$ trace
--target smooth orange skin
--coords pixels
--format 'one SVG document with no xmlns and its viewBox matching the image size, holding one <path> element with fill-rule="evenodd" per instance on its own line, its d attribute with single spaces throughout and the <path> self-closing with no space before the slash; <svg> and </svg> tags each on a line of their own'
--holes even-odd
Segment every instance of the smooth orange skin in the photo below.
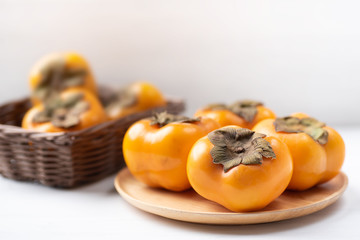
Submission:
<svg viewBox="0 0 360 240">
<path fill-rule="evenodd" d="M 156 125 L 150 126 L 150 119 L 144 119 L 137 122 L 130 127 L 126 133 L 123 142 L 123 153 L 126 164 L 131 173 L 140 181 L 151 187 L 158 187 L 173 191 L 182 191 L 190 188 L 190 184 L 187 177 L 186 170 L 186 166 L 188 154 L 192 146 L 197 140 L 213 130 L 217 129 L 219 125 L 211 119 L 202 118 L 200 122 L 194 123 L 178 123 L 174 122 L 160 128 Z"/>
<path fill-rule="evenodd" d="M 340 134 L 334 129 L 328 126 L 325 126 L 324 129 L 325 129 L 329 132 L 328 142 L 324 145 L 323 146 L 325 150 L 327 159 L 326 169 L 319 183 L 323 183 L 329 181 L 339 173 L 344 161 L 345 157 L 345 144 Z M 306 113 L 296 113 L 292 114 L 292 116 L 300 118 L 304 118 L 309 117 Z"/>
<path fill-rule="evenodd" d="M 129 86 L 131 91 L 135 93 L 137 97 L 137 102 L 133 105 L 125 108 L 119 109 L 119 111 L 113 113 L 109 112 L 109 119 L 117 119 L 128 115 L 146 110 L 152 108 L 166 105 L 166 100 L 160 91 L 156 87 L 149 83 L 145 82 L 135 82 Z"/>
<path fill-rule="evenodd" d="M 214 164 L 209 151 L 214 147 L 206 135 L 197 141 L 192 148 L 189 154 L 187 166 L 187 172 L 190 183 L 193 188 L 197 193 L 205 198 L 218 203 L 232 211 L 239 212 L 255 211 L 265 207 L 274 200 L 281 195 L 286 188 L 291 178 L 293 169 L 291 156 L 288 147 L 278 139 L 274 137 L 267 137 L 265 138 L 271 145 L 276 155 L 276 159 L 269 159 L 263 158 L 263 163 L 260 165 L 240 165 L 231 169 L 225 174 L 221 164 Z"/>
<path fill-rule="evenodd" d="M 345 145 L 340 135 L 333 129 L 327 126 L 325 128 L 329 134 L 328 142 L 324 145 L 322 145 L 313 140 L 310 136 L 304 133 L 286 133 L 276 132 L 273 124 L 275 120 L 269 119 L 257 124 L 252 130 L 263 133 L 269 136 L 273 136 L 278 138 L 287 144 L 290 150 L 292 156 L 294 168 L 293 176 L 289 184 L 288 189 L 300 191 L 306 190 L 318 184 L 328 181 L 339 173 L 343 163 L 345 155 Z M 308 117 L 308 115 L 301 113 L 296 113 L 291 115 L 300 118 Z"/>
<path fill-rule="evenodd" d="M 108 119 L 104 110 L 98 99 L 90 92 L 81 88 L 71 88 L 61 93 L 60 97 L 65 98 L 69 94 L 75 93 L 79 92 L 84 93 L 84 101 L 87 101 L 91 107 L 88 110 L 80 115 L 80 124 L 74 127 L 70 128 L 61 128 L 54 126 L 51 122 L 39 123 L 34 123 L 32 120 L 36 114 L 44 109 L 44 105 L 40 103 L 36 105 L 30 109 L 28 111 L 25 115 L 22 122 L 22 127 L 25 129 L 38 131 L 43 132 L 65 132 L 76 131 L 84 129 L 104 122 L 108 120 Z"/>
<path fill-rule="evenodd" d="M 50 61 L 54 59 L 61 58 L 65 57 L 65 65 L 67 69 L 76 68 L 83 68 L 87 70 L 87 74 L 84 80 L 84 85 L 75 88 L 83 88 L 91 92 L 97 96 L 97 87 L 92 73 L 90 67 L 84 58 L 80 55 L 74 52 L 66 52 L 64 53 L 53 53 L 45 56 L 38 61 L 31 70 L 29 78 L 29 85 L 32 92 L 38 85 L 42 76 L 41 75 L 41 71 L 42 67 L 46 65 Z M 32 96 L 32 100 L 33 106 L 40 103 L 43 101 Z"/>
<path fill-rule="evenodd" d="M 258 111 L 253 121 L 249 123 L 250 122 L 246 122 L 243 118 L 228 110 L 215 110 L 201 109 L 196 112 L 194 116 L 198 117 L 201 116 L 211 118 L 218 122 L 220 125 L 222 127 L 230 125 L 234 125 L 250 129 L 256 125 L 259 122 L 265 119 L 275 119 L 276 115 L 269 109 L 263 106 L 258 106 L 256 107 Z"/>
<path fill-rule="evenodd" d="M 323 175 L 322 178 L 319 183 L 323 183 L 328 181 L 337 175 L 340 171 L 344 161 L 345 157 L 345 144 L 340 134 L 332 128 L 328 126 L 323 127 L 328 131 L 329 134 L 328 141 L 324 146 L 327 158 L 327 161 L 326 170 Z"/>
</svg>

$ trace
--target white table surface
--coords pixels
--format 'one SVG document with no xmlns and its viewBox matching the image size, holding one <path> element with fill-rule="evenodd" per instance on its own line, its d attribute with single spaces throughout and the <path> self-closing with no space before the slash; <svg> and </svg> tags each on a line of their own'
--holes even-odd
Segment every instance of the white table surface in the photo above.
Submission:
<svg viewBox="0 0 360 240">
<path fill-rule="evenodd" d="M 120 197 L 115 190 L 113 184 L 114 175 L 93 184 L 71 190 L 55 189 L 31 183 L 18 182 L 0 177 L 0 239 L 124 239 L 216 239 L 220 238 L 243 239 L 330 239 L 360 239 L 360 159 L 357 155 L 356 150 L 360 149 L 360 127 L 338 127 L 337 129 L 342 135 L 346 143 L 346 157 L 343 170 L 349 177 L 349 185 L 343 196 L 334 204 L 316 213 L 295 219 L 272 223 L 254 225 L 232 226 L 217 226 L 187 223 L 168 219 L 143 212 L 131 206 Z"/>
</svg>

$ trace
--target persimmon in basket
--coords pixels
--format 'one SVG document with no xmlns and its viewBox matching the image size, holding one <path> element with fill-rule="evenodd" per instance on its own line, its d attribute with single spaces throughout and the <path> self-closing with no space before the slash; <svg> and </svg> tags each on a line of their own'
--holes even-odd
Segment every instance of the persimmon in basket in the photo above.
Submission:
<svg viewBox="0 0 360 240">
<path fill-rule="evenodd" d="M 268 137 L 263 134 L 235 126 L 228 126 L 216 130 L 210 133 L 196 142 L 189 153 L 187 165 L 187 174 L 191 185 L 196 192 L 205 198 L 220 204 L 232 211 L 240 212 L 253 211 L 262 209 L 282 194 L 291 179 L 293 167 L 291 156 L 288 147 L 276 137 Z"/>
<path fill-rule="evenodd" d="M 188 118 L 163 112 L 159 114 L 156 114 L 151 118 L 141 120 L 133 124 L 126 133 L 123 142 L 123 153 L 126 164 L 131 173 L 140 181 L 151 187 L 158 187 L 173 191 L 182 191 L 190 188 L 190 184 L 187 177 L 186 168 L 188 154 L 192 146 L 197 140 L 211 131 L 220 126 L 213 120 L 208 118 Z"/>
<path fill-rule="evenodd" d="M 97 89 L 95 81 L 90 68 L 88 64 L 84 58 L 78 54 L 73 52 L 66 52 L 64 53 L 53 53 L 45 56 L 38 61 L 31 70 L 30 75 L 29 82 L 32 93 L 31 97 L 33 105 L 43 102 L 52 97 L 52 95 L 73 87 L 82 88 L 86 89 L 96 95 L 97 95 Z"/>
<path fill-rule="evenodd" d="M 273 136 L 278 138 L 288 145 L 292 156 L 294 167 L 294 173 L 287 189 L 296 190 L 306 190 L 318 184 L 328 181 L 334 177 L 340 172 L 345 156 L 345 145 L 341 136 L 332 128 L 317 120 L 302 113 L 297 113 L 287 117 L 274 119 L 269 119 L 262 121 L 255 126 L 253 130 L 263 133 L 269 136 Z"/>
<path fill-rule="evenodd" d="M 156 87 L 149 83 L 140 81 L 139 82 L 135 82 L 120 90 L 115 94 L 111 98 L 106 106 L 106 111 L 110 119 L 116 119 L 135 113 L 150 109 L 155 107 L 164 106 L 166 105 L 166 101 L 164 97 L 160 91 Z"/>
<path fill-rule="evenodd" d="M 25 115 L 22 122 L 22 127 L 25 129 L 34 130 L 44 132 L 62 132 L 75 131 L 87 128 L 106 121 L 108 120 L 105 112 L 97 97 L 87 90 L 80 88 L 73 88 L 66 90 L 58 95 L 54 95 L 45 103 L 38 104 L 31 108 Z"/>
<path fill-rule="evenodd" d="M 222 127 L 230 125 L 236 125 L 241 127 L 250 129 L 257 123 L 265 119 L 272 119 L 276 117 L 274 113 L 270 109 L 266 107 L 260 102 L 255 101 L 251 100 L 244 100 L 242 101 L 238 101 L 234 103 L 229 105 L 221 104 L 211 104 L 199 110 L 195 114 L 195 116 L 202 116 L 211 118 L 217 121 Z"/>
</svg>

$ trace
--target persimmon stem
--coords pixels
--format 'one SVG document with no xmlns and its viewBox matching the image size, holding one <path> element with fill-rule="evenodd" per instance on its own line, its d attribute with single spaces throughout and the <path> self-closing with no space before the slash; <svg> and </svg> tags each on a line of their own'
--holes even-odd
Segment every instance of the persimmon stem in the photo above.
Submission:
<svg viewBox="0 0 360 240">
<path fill-rule="evenodd" d="M 90 108 L 89 103 L 83 100 L 84 96 L 82 93 L 70 94 L 66 99 L 62 99 L 59 97 L 53 98 L 46 103 L 44 110 L 35 115 L 33 119 L 33 123 L 38 123 L 51 122 L 54 126 L 62 128 L 70 128 L 75 126 L 80 123 L 80 115 L 84 112 Z"/>
<path fill-rule="evenodd" d="M 305 133 L 311 137 L 312 139 L 320 144 L 326 144 L 328 140 L 328 134 L 327 130 L 324 129 L 325 123 L 323 123 L 313 118 L 308 117 L 306 118 L 300 118 L 289 116 L 287 117 L 279 118 L 275 119 L 274 123 L 275 129 L 278 132 L 295 133 Z"/>
<path fill-rule="evenodd" d="M 206 109 L 217 110 L 228 110 L 234 113 L 244 119 L 246 122 L 251 123 L 254 119 L 257 113 L 257 106 L 264 105 L 260 102 L 259 102 L 251 100 L 244 100 L 242 101 L 238 101 L 233 103 L 229 105 L 223 104 L 211 104 L 204 108 Z"/>
<path fill-rule="evenodd" d="M 192 123 L 199 122 L 200 120 L 200 118 L 191 118 L 183 116 L 170 114 L 165 111 L 160 113 L 155 113 L 151 119 L 151 121 L 150 125 L 156 125 L 160 127 L 162 127 L 168 124 L 173 122 L 186 123 Z"/>
<path fill-rule="evenodd" d="M 40 99 L 44 101 L 59 93 L 60 91 L 70 87 L 79 86 L 83 85 L 85 80 L 84 79 L 87 73 L 86 69 L 80 68 L 66 68 L 66 63 L 64 57 L 59 57 L 48 62 L 44 65 L 40 71 L 40 75 L 41 79 L 36 87 L 33 92 L 33 96 Z"/>
<path fill-rule="evenodd" d="M 258 164 L 262 164 L 263 157 L 268 158 L 275 159 L 276 157 L 269 143 L 264 138 L 266 135 L 252 131 L 248 129 L 242 128 L 225 127 L 214 131 L 208 134 L 209 141 L 215 146 L 211 149 L 210 153 L 213 159 L 213 163 L 218 164 L 223 164 L 224 172 L 228 172 L 232 168 L 237 166 L 241 164 L 247 165 Z"/>
</svg>

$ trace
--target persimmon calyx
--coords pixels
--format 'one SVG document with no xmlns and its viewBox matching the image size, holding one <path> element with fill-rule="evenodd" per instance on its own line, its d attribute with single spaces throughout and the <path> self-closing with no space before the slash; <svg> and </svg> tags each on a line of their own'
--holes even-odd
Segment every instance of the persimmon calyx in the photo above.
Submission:
<svg viewBox="0 0 360 240">
<path fill-rule="evenodd" d="M 202 119 L 200 118 L 191 118 L 179 115 L 170 114 L 165 111 L 164 112 L 156 113 L 155 113 L 151 119 L 150 125 L 156 125 L 160 127 L 162 127 L 168 124 L 173 122 L 186 123 L 193 123 L 198 122 Z"/>
<path fill-rule="evenodd" d="M 51 122 L 54 126 L 62 128 L 70 128 L 75 126 L 80 123 L 80 115 L 89 109 L 89 103 L 83 100 L 84 96 L 82 93 L 76 93 L 71 95 L 64 99 L 60 99 L 58 96 L 52 99 L 45 105 L 44 110 L 36 114 L 33 119 L 33 123 L 38 123 Z"/>
<path fill-rule="evenodd" d="M 121 109 L 133 106 L 134 105 L 138 102 L 138 97 L 136 93 L 129 87 L 124 87 L 126 88 L 121 89 L 115 93 L 109 98 L 108 103 L 106 107 L 106 111 L 110 113 L 110 115 L 117 115 L 120 111 Z"/>
<path fill-rule="evenodd" d="M 276 157 L 269 143 L 263 138 L 267 136 L 266 135 L 249 130 L 250 129 L 240 128 L 225 127 L 214 131 L 208 134 L 209 141 L 215 146 L 209 151 L 213 159 L 213 163 L 218 164 L 222 164 L 224 169 L 225 174 L 232 168 L 237 166 L 241 164 L 248 165 L 258 164 L 262 164 L 263 157 L 273 159 L 277 158 Z"/>
<path fill-rule="evenodd" d="M 297 133 L 305 133 L 309 135 L 313 140 L 321 144 L 326 144 L 328 140 L 328 131 L 324 129 L 325 123 L 319 121 L 313 118 L 308 117 L 306 118 L 300 118 L 289 116 L 288 117 L 280 118 L 275 119 L 274 123 L 275 129 L 278 132 Z"/>
<path fill-rule="evenodd" d="M 80 68 L 66 68 L 66 63 L 64 58 L 57 58 L 50 61 L 45 65 L 43 67 L 40 71 L 40 76 L 41 78 L 38 84 L 35 88 L 32 95 L 42 100 L 49 98 L 54 92 L 58 92 L 64 89 L 71 87 L 80 86 L 84 84 L 84 79 L 87 73 L 86 69 Z"/>
<path fill-rule="evenodd" d="M 247 122 L 251 123 L 254 119 L 257 113 L 257 106 L 264 105 L 260 102 L 249 100 L 245 100 L 243 101 L 238 101 L 234 103 L 229 106 L 229 110 L 230 110 L 236 114 L 241 117 Z"/>
<path fill-rule="evenodd" d="M 210 110 L 221 110 L 228 109 L 227 105 L 222 103 L 212 103 L 214 104 L 210 104 L 204 107 L 206 108 L 203 109 Z"/>
<path fill-rule="evenodd" d="M 249 123 L 253 121 L 257 113 L 258 112 L 256 107 L 262 105 L 264 105 L 260 102 L 251 100 L 241 100 L 243 101 L 238 101 L 233 103 L 233 104 L 228 105 L 222 104 L 211 104 L 204 108 L 206 109 L 217 110 L 228 110 L 243 118 L 246 122 L 250 122 Z"/>
</svg>

